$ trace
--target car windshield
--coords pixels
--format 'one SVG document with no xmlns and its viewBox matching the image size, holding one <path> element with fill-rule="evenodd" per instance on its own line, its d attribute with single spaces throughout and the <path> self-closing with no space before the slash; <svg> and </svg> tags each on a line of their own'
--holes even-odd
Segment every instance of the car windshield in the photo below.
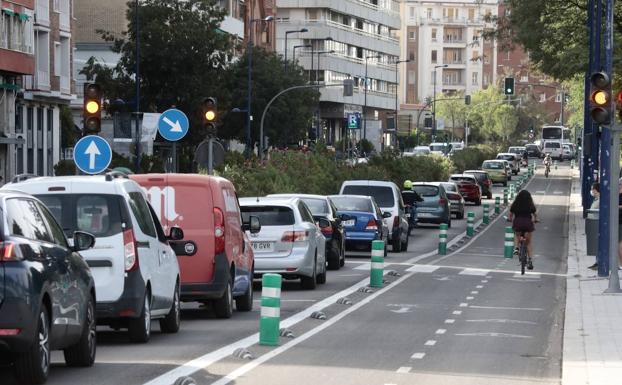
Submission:
<svg viewBox="0 0 622 385">
<path fill-rule="evenodd" d="M 242 218 L 244 222 L 248 222 L 251 215 L 258 217 L 262 226 L 280 226 L 295 225 L 295 220 L 293 211 L 291 208 L 283 206 L 242 206 L 241 209 Z"/>
<path fill-rule="evenodd" d="M 331 197 L 331 199 L 335 205 L 338 211 L 351 211 L 370 212 L 374 212 L 372 205 L 371 200 L 367 198 L 345 197 Z"/>
<path fill-rule="evenodd" d="M 505 163 L 497 162 L 485 162 L 482 164 L 482 168 L 489 169 L 502 169 L 505 167 L 504 164 Z"/>
<path fill-rule="evenodd" d="M 439 189 L 437 186 L 423 185 L 413 185 L 413 190 L 417 192 L 420 195 L 424 197 L 429 197 L 438 196 L 439 194 Z"/>
<path fill-rule="evenodd" d="M 302 198 L 302 200 L 306 203 L 310 210 L 313 215 L 321 215 L 329 213 L 329 209 L 326 200 L 322 199 L 308 198 Z"/>
<path fill-rule="evenodd" d="M 545 148 L 560 148 L 560 143 L 558 142 L 549 142 L 545 143 Z"/>
<path fill-rule="evenodd" d="M 395 201 L 392 188 L 388 186 L 377 186 L 355 185 L 346 185 L 342 193 L 345 195 L 357 195 L 370 196 L 374 198 L 377 204 L 381 207 L 394 207 Z"/>
</svg>

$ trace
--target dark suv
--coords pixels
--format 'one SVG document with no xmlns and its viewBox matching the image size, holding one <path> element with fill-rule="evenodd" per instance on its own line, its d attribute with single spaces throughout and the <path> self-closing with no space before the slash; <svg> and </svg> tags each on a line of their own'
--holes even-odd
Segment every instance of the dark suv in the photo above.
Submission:
<svg viewBox="0 0 622 385">
<path fill-rule="evenodd" d="M 63 350 L 66 363 L 70 366 L 91 366 L 95 360 L 96 346 L 95 294 L 94 281 L 88 266 L 78 252 L 93 246 L 95 241 L 93 235 L 83 232 L 74 233 L 74 246 L 69 245 L 61 228 L 48 210 L 38 199 L 26 194 L 9 191 L 1 191 L 0 199 L 0 351 L 12 358 L 17 378 L 22 383 L 40 384 L 46 381 L 49 371 L 51 350 Z"/>
</svg>

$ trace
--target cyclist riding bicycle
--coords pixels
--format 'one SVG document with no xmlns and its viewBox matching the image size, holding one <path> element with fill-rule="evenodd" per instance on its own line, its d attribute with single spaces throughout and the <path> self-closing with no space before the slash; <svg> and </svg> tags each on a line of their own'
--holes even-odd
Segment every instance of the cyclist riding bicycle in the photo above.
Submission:
<svg viewBox="0 0 622 385">
<path fill-rule="evenodd" d="M 536 208 L 531 195 L 527 190 L 520 190 L 510 208 L 510 212 L 508 220 L 512 222 L 512 228 L 514 232 L 514 255 L 519 255 L 519 246 L 520 236 L 524 233 L 525 240 L 527 248 L 528 264 L 528 269 L 533 270 L 533 264 L 532 259 L 533 255 L 532 248 L 532 234 L 535 230 L 534 223 L 538 222 Z"/>
<path fill-rule="evenodd" d="M 552 163 L 552 159 L 550 154 L 546 154 L 543 160 L 543 163 L 545 167 L 545 173 L 547 177 L 550 171 L 550 167 Z"/>
</svg>

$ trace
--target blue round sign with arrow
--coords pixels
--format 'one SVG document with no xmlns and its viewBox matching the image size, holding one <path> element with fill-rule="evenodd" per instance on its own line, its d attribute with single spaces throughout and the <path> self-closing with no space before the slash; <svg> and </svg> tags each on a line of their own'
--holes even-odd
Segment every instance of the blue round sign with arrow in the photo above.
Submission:
<svg viewBox="0 0 622 385">
<path fill-rule="evenodd" d="M 78 141 L 74 147 L 73 158 L 76 165 L 82 172 L 89 174 L 97 174 L 107 169 L 112 159 L 112 151 L 108 142 L 100 136 L 94 135 L 90 135 L 84 137 Z"/>
<path fill-rule="evenodd" d="M 168 109 L 161 114 L 158 123 L 158 131 L 163 138 L 169 141 L 177 141 L 183 138 L 187 134 L 189 127 L 189 121 L 186 115 L 181 111 L 177 109 Z"/>
</svg>

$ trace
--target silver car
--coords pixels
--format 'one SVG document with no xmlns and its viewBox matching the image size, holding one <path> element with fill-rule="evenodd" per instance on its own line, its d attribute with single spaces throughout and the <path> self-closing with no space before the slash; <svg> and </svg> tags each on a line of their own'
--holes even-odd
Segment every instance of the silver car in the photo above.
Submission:
<svg viewBox="0 0 622 385">
<path fill-rule="evenodd" d="M 258 277 L 265 273 L 278 273 L 285 279 L 301 279 L 302 289 L 315 289 L 317 283 L 326 283 L 326 265 L 325 248 L 326 240 L 321 231 L 321 227 L 330 226 L 330 222 L 322 218 L 316 223 L 307 205 L 299 198 L 278 198 L 265 197 L 261 198 L 243 198 L 239 200 L 243 220 L 247 220 L 250 215 L 260 218 L 261 230 L 255 234 L 247 232 L 253 248 L 255 261 L 255 276 Z"/>
</svg>

